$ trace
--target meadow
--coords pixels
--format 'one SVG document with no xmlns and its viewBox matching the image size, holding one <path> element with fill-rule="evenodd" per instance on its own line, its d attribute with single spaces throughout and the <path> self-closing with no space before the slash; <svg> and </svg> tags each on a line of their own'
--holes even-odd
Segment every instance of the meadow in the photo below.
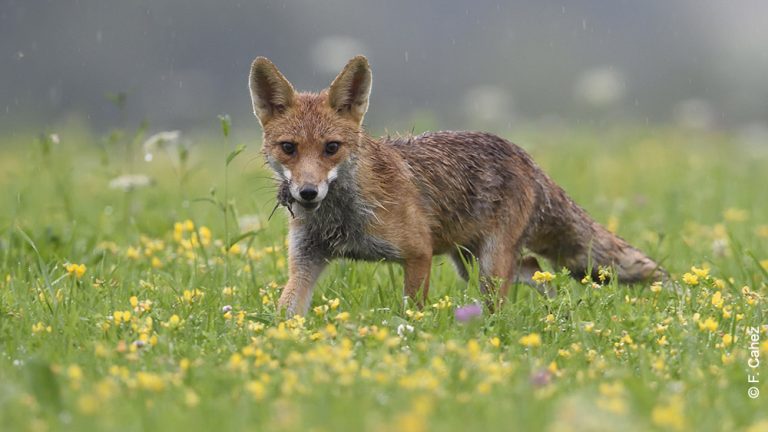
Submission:
<svg viewBox="0 0 768 432">
<path fill-rule="evenodd" d="M 609 269 L 603 269 L 604 280 L 573 280 L 562 269 L 547 268 L 537 282 L 556 287 L 560 295 L 549 301 L 524 284 L 513 288 L 508 303 L 493 315 L 475 308 L 480 298 L 477 277 L 462 282 L 445 259 L 435 258 L 429 304 L 421 311 L 402 301 L 402 269 L 389 263 L 334 262 L 320 281 L 308 316 L 287 319 L 275 313 L 276 301 L 287 278 L 285 238 L 288 214 L 279 208 L 272 218 L 276 188 L 260 157 L 258 135 L 239 134 L 227 118 L 212 119 L 209 133 L 192 136 L 167 134 L 147 144 L 148 131 L 129 129 L 100 134 L 70 125 L 59 130 L 0 137 L 0 429 L 9 431 L 166 430 L 386 431 L 467 430 L 749 430 L 768 431 L 768 394 L 753 396 L 766 388 L 768 355 L 768 193 L 768 150 L 746 146 L 726 133 L 685 131 L 658 127 L 578 128 L 524 127 L 504 135 L 528 150 L 539 164 L 595 218 L 661 262 L 673 279 L 667 286 L 611 283 Z"/>
</svg>

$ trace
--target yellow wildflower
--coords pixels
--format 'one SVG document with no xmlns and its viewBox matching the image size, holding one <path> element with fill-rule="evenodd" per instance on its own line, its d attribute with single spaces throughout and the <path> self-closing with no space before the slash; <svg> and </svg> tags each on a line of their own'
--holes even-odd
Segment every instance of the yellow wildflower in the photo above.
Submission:
<svg viewBox="0 0 768 432">
<path fill-rule="evenodd" d="M 559 371 L 559 369 L 557 364 L 555 361 L 551 361 L 547 368 L 548 371 L 553 374 L 557 374 Z"/>
<path fill-rule="evenodd" d="M 724 348 L 725 347 L 727 347 L 731 345 L 733 341 L 733 337 L 729 334 L 724 334 L 722 338 Z"/>
<path fill-rule="evenodd" d="M 72 381 L 79 381 L 82 379 L 83 375 L 82 369 L 77 365 L 73 365 L 75 364 L 69 366 L 67 370 L 67 374 L 68 378 Z"/>
<path fill-rule="evenodd" d="M 715 307 L 719 309 L 723 307 L 724 301 L 724 300 L 720 291 L 716 291 L 712 296 L 711 300 L 711 304 Z"/>
<path fill-rule="evenodd" d="M 200 239 L 202 245 L 207 246 L 210 244 L 212 236 L 211 230 L 207 227 L 202 225 L 199 229 Z"/>
<path fill-rule="evenodd" d="M 689 273 L 685 273 L 683 276 L 683 282 L 690 286 L 695 286 L 699 284 L 699 278 L 695 274 Z"/>
<path fill-rule="evenodd" d="M 700 330 L 705 331 L 712 332 L 716 331 L 718 327 L 718 323 L 715 321 L 710 317 L 707 317 L 703 322 L 699 322 L 698 325 Z"/>
<path fill-rule="evenodd" d="M 246 365 L 243 356 L 239 353 L 233 353 L 230 358 L 228 363 L 228 367 L 232 370 L 244 370 Z"/>
<path fill-rule="evenodd" d="M 148 372 L 142 372 L 137 372 L 136 377 L 139 388 L 146 390 L 155 392 L 159 392 L 164 390 L 166 384 L 162 377 L 157 374 Z"/>
<path fill-rule="evenodd" d="M 99 407 L 99 399 L 93 395 L 87 394 L 79 397 L 77 402 L 78 408 L 80 412 L 86 415 L 90 415 L 94 414 L 98 411 Z"/>
<path fill-rule="evenodd" d="M 329 307 L 328 305 L 324 304 L 325 305 L 320 305 L 313 308 L 313 313 L 314 311 L 315 315 L 319 317 L 324 316 L 327 311 L 328 311 Z"/>
<path fill-rule="evenodd" d="M 541 284 L 550 282 L 554 279 L 555 275 L 547 271 L 543 272 L 539 271 L 536 271 L 532 277 L 532 280 L 538 284 Z"/>
<path fill-rule="evenodd" d="M 701 279 L 706 279 L 709 275 L 709 268 L 705 267 L 699 268 L 695 266 L 691 266 L 691 272 Z"/>
<path fill-rule="evenodd" d="M 519 341 L 520 344 L 527 347 L 536 347 L 540 346 L 542 342 L 541 337 L 538 333 L 531 333 L 520 338 Z"/>
<path fill-rule="evenodd" d="M 620 415 L 625 414 L 628 410 L 626 402 L 621 398 L 605 398 L 597 400 L 597 406 L 601 409 L 605 411 Z"/>
<path fill-rule="evenodd" d="M 450 308 L 452 304 L 451 298 L 447 295 L 440 299 L 439 299 L 438 303 L 433 304 L 432 307 L 439 310 Z"/>
<path fill-rule="evenodd" d="M 673 429 L 674 430 L 684 430 L 686 425 L 684 415 L 684 408 L 682 399 L 675 397 L 666 405 L 658 405 L 652 409 L 652 420 L 654 424 L 660 427 Z"/>
<path fill-rule="evenodd" d="M 731 222 L 741 222 L 745 221 L 749 218 L 749 214 L 746 210 L 742 209 L 734 208 L 729 208 L 724 212 L 723 216 L 726 221 Z"/>
<path fill-rule="evenodd" d="M 199 404 L 200 400 L 199 396 L 192 390 L 188 389 L 185 393 L 185 405 L 191 408 L 195 407 Z"/>
<path fill-rule="evenodd" d="M 335 338 L 337 334 L 337 330 L 335 326 L 334 325 L 329 323 L 325 328 L 324 331 L 328 338 Z"/>
<path fill-rule="evenodd" d="M 180 325 L 181 321 L 180 317 L 178 315 L 174 314 L 169 319 L 166 324 L 167 327 L 172 329 L 176 328 Z"/>
<path fill-rule="evenodd" d="M 245 386 L 245 388 L 248 392 L 254 399 L 258 401 L 263 400 L 266 394 L 266 389 L 263 383 L 259 381 L 249 381 Z"/>
<path fill-rule="evenodd" d="M 611 276 L 611 272 L 609 268 L 601 266 L 600 266 L 598 270 L 598 278 L 601 282 L 605 282 Z"/>
<path fill-rule="evenodd" d="M 87 269 L 84 264 L 77 264 L 69 263 L 65 265 L 67 273 L 74 276 L 79 279 L 83 276 Z"/>
<path fill-rule="evenodd" d="M 33 334 L 36 334 L 44 332 L 51 333 L 52 331 L 52 326 L 49 325 L 47 326 L 41 322 L 38 322 L 32 326 L 32 330 Z"/>
<path fill-rule="evenodd" d="M 415 321 L 419 321 L 423 319 L 425 315 L 424 312 L 420 311 L 414 311 L 409 309 L 405 311 L 407 316 Z"/>
<path fill-rule="evenodd" d="M 136 259 L 140 258 L 140 250 L 131 246 L 126 249 L 126 256 L 127 258 L 136 260 Z"/>
<path fill-rule="evenodd" d="M 761 225 L 756 228 L 756 232 L 758 236 L 765 238 L 768 238 L 768 225 Z"/>
</svg>

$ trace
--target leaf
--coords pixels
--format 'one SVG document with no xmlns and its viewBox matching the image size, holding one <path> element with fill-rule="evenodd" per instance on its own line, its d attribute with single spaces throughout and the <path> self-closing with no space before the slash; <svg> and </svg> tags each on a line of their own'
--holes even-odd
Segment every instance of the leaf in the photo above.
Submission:
<svg viewBox="0 0 768 432">
<path fill-rule="evenodd" d="M 255 236 L 261 229 L 257 230 L 251 230 L 241 234 L 234 238 L 230 240 L 229 244 L 227 246 L 227 250 L 228 250 L 235 244 L 247 238 L 249 238 Z"/>
<path fill-rule="evenodd" d="M 232 161 L 234 159 L 241 153 L 245 150 L 246 146 L 242 144 L 241 144 L 233 151 L 227 156 L 226 162 L 226 166 L 228 166 Z"/>
<path fill-rule="evenodd" d="M 231 126 L 231 119 L 229 115 L 227 114 L 223 114 L 218 116 L 219 119 L 221 123 L 222 132 L 225 137 L 228 137 L 230 132 Z"/>
<path fill-rule="evenodd" d="M 51 296 L 54 302 L 56 302 L 56 298 L 54 289 L 52 283 L 51 283 L 47 265 L 45 263 L 35 243 L 27 233 L 17 226 L 16 229 L 21 236 L 29 245 L 33 250 L 37 258 L 38 264 L 38 269 Z"/>
<path fill-rule="evenodd" d="M 192 202 L 207 202 L 212 204 L 221 210 L 224 208 L 222 204 L 218 201 L 212 198 L 205 197 L 202 197 L 198 198 L 192 199 Z"/>
</svg>

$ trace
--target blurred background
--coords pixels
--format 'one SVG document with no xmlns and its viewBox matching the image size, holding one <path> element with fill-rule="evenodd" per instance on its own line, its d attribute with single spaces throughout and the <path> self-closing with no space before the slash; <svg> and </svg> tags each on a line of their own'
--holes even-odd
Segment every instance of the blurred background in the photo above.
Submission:
<svg viewBox="0 0 768 432">
<path fill-rule="evenodd" d="M 413 1 L 289 1 L 113 0 L 53 1 L 4 0 L 0 1 L 0 126 L 8 134 L 54 129 L 65 122 L 76 122 L 96 131 L 147 120 L 150 130 L 211 128 L 218 114 L 228 113 L 239 131 L 258 133 L 258 125 L 252 117 L 247 82 L 249 64 L 256 55 L 269 56 L 298 89 L 317 90 L 326 87 L 348 58 L 361 52 L 369 57 L 374 71 L 373 92 L 367 125 L 375 132 L 421 129 L 483 129 L 503 133 L 521 124 L 583 124 L 599 127 L 618 124 L 667 125 L 700 130 L 724 130 L 750 145 L 767 146 L 768 127 L 768 1 L 746 0 L 737 3 L 716 1 L 538 1 L 524 2 L 435 0 Z"/>
</svg>

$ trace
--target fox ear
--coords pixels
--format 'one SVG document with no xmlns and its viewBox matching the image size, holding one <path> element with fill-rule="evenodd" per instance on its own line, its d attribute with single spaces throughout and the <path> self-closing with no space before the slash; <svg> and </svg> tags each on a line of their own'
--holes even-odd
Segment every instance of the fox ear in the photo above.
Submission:
<svg viewBox="0 0 768 432">
<path fill-rule="evenodd" d="M 370 67 L 366 57 L 359 55 L 350 60 L 344 68 L 332 83 L 329 89 L 329 102 L 331 107 L 343 116 L 348 117 L 360 125 L 368 108 L 372 81 L 372 75 Z"/>
<path fill-rule="evenodd" d="M 249 83 L 254 113 L 263 126 L 276 116 L 283 112 L 293 104 L 294 100 L 294 89 L 288 80 L 283 76 L 272 62 L 264 57 L 258 57 L 253 61 L 250 72 Z"/>
</svg>

